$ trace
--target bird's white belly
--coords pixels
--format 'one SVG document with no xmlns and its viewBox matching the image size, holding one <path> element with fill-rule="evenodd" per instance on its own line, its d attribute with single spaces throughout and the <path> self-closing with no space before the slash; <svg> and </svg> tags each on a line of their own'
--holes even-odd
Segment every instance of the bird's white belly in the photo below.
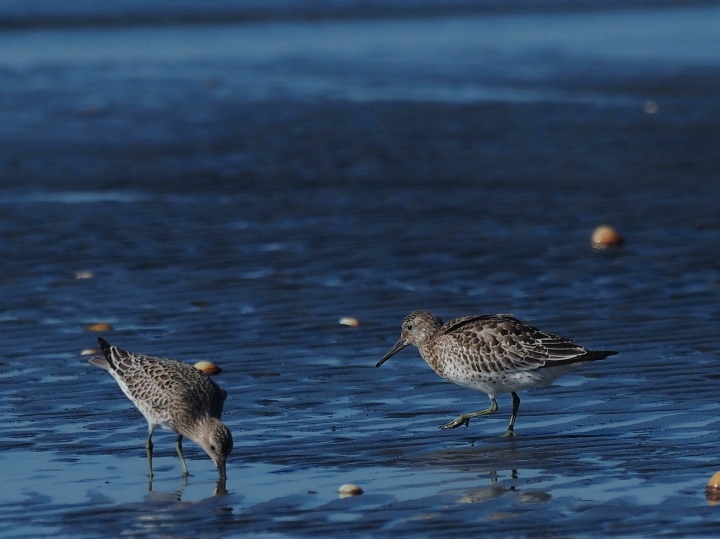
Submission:
<svg viewBox="0 0 720 539">
<path fill-rule="evenodd" d="M 464 387 L 485 393 L 491 397 L 498 394 L 525 390 L 547 386 L 556 379 L 574 368 L 574 365 L 563 365 L 563 366 L 532 370 L 520 371 L 509 371 L 494 373 L 486 373 L 456 369 L 451 367 L 447 368 L 441 376 L 449 381 Z"/>
</svg>

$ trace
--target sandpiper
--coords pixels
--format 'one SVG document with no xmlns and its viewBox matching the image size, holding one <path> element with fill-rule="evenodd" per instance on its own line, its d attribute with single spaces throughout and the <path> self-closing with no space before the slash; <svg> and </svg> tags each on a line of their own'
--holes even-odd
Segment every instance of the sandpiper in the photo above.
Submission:
<svg viewBox="0 0 720 539">
<path fill-rule="evenodd" d="M 89 360 L 91 364 L 107 370 L 117 382 L 122 390 L 147 420 L 149 430 L 146 445 L 148 461 L 149 477 L 153 478 L 152 463 L 152 434 L 157 427 L 177 433 L 176 447 L 185 476 L 189 475 L 182 450 L 182 439 L 184 435 L 199 445 L 216 464 L 221 480 L 226 478 L 226 460 L 233 447 L 231 432 L 220 420 L 227 393 L 222 389 L 206 374 L 190 365 L 170 359 L 148 356 L 123 350 L 98 338 L 104 357 L 97 356 Z"/>
<path fill-rule="evenodd" d="M 511 315 L 504 314 L 471 316 L 453 319 L 444 324 L 441 319 L 427 311 L 415 311 L 408 315 L 402 323 L 400 339 L 376 365 L 378 367 L 402 349 L 410 345 L 416 346 L 425 362 L 441 377 L 458 385 L 486 393 L 492 405 L 487 409 L 462 415 L 439 428 L 453 429 L 463 425 L 467 426 L 471 418 L 496 412 L 498 408 L 495 395 L 511 392 L 513 400 L 513 408 L 506 436 L 514 436 L 514 425 L 520 401 L 516 391 L 547 386 L 554 380 L 571 370 L 582 362 L 600 360 L 618 352 L 612 351 L 591 351 L 567 339 L 538 329 Z"/>
</svg>

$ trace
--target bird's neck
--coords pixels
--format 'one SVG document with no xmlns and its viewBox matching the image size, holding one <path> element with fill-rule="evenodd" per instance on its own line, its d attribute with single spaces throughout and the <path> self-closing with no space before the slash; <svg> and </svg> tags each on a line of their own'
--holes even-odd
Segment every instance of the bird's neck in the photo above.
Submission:
<svg viewBox="0 0 720 539">
<path fill-rule="evenodd" d="M 434 337 L 436 332 L 424 334 L 422 341 L 421 339 L 416 345 L 419 351 L 421 356 L 427 361 L 432 354 L 431 353 L 433 342 Z"/>
</svg>

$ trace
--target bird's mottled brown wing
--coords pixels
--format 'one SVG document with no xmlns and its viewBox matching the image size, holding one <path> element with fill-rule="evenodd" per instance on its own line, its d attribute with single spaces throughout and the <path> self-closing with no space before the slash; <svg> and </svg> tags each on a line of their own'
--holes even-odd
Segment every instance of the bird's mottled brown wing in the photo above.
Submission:
<svg viewBox="0 0 720 539">
<path fill-rule="evenodd" d="M 192 417 L 206 415 L 221 418 L 224 402 L 227 394 L 207 375 L 194 367 L 171 359 L 148 356 L 127 351 L 110 345 L 105 353 L 108 362 L 122 379 L 131 395 L 136 399 L 141 400 L 159 413 L 163 410 L 183 410 Z"/>
<path fill-rule="evenodd" d="M 452 344 L 457 354 L 461 349 L 464 356 L 477 358 L 480 369 L 492 372 L 530 370 L 582 361 L 589 351 L 572 341 L 538 329 L 511 315 L 484 315 L 460 318 L 449 321 L 441 329 L 437 338 Z M 600 359 L 588 357 L 587 359 Z"/>
</svg>

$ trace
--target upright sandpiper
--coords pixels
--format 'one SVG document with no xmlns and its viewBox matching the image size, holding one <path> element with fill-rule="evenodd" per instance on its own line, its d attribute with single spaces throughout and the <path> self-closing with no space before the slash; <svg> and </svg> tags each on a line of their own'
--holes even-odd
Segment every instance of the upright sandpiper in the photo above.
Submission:
<svg viewBox="0 0 720 539">
<path fill-rule="evenodd" d="M 231 432 L 220 420 L 227 393 L 216 384 L 209 376 L 190 365 L 170 359 L 148 356 L 123 350 L 98 338 L 104 357 L 93 357 L 89 362 L 108 371 L 117 382 L 122 390 L 147 420 L 149 430 L 146 445 L 150 478 L 152 478 L 152 433 L 158 427 L 177 433 L 176 449 L 182 464 L 184 475 L 189 475 L 182 451 L 182 437 L 186 436 L 198 444 L 216 464 L 221 480 L 226 478 L 226 460 L 233 447 Z"/>
<path fill-rule="evenodd" d="M 399 351 L 410 345 L 416 346 L 425 362 L 440 376 L 458 385 L 486 393 L 490 397 L 491 407 L 481 411 L 461 415 L 440 428 L 451 429 L 468 424 L 471 418 L 496 412 L 498 408 L 495 395 L 510 392 L 513 399 L 513 408 L 506 436 L 514 436 L 513 429 L 520 401 L 516 391 L 546 386 L 575 367 L 581 362 L 599 360 L 618 352 L 612 351 L 590 351 L 568 339 L 540 330 L 513 316 L 504 314 L 471 316 L 453 319 L 444 324 L 440 318 L 426 311 L 415 311 L 408 315 L 402 323 L 400 339 L 376 365 L 378 367 Z"/>
</svg>

